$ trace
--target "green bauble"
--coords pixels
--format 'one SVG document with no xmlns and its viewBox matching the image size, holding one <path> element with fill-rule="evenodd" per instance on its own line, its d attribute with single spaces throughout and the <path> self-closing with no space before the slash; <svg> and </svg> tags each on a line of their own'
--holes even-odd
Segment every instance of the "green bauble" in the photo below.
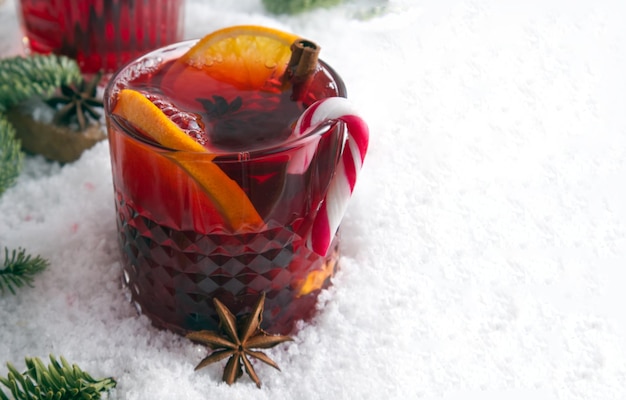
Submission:
<svg viewBox="0 0 626 400">
<path fill-rule="evenodd" d="M 307 11 L 315 8 L 330 7 L 338 4 L 342 2 L 342 0 L 263 0 L 263 4 L 268 11 L 275 14 L 295 14 Z"/>
</svg>

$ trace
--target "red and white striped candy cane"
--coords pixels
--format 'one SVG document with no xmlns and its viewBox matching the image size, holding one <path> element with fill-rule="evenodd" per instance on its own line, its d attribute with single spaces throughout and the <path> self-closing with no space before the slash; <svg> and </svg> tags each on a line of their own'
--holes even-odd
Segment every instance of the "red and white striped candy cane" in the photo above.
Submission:
<svg viewBox="0 0 626 400">
<path fill-rule="evenodd" d="M 307 241 L 307 246 L 320 255 L 326 254 L 342 219 L 351 196 L 368 147 L 369 137 L 369 130 L 366 123 L 356 112 L 354 108 L 347 99 L 340 97 L 331 97 L 317 102 L 310 106 L 299 118 L 293 132 L 296 137 L 305 135 L 324 124 L 334 120 L 339 120 L 345 123 L 348 134 L 346 145 L 321 207 L 313 223 L 311 233 Z M 295 160 L 291 173 L 306 170 L 313 155 L 305 152 L 299 160 Z M 309 152 L 314 152 L 315 148 L 310 148 Z"/>
</svg>

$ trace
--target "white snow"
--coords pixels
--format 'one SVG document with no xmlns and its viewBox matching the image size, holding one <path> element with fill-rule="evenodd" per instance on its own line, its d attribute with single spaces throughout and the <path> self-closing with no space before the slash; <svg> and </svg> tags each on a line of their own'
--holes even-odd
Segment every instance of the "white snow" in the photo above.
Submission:
<svg viewBox="0 0 626 400">
<path fill-rule="evenodd" d="M 371 130 L 370 150 L 343 224 L 341 269 L 332 288 L 322 294 L 323 310 L 295 336 L 295 341 L 267 351 L 282 369 L 282 373 L 260 364 L 261 390 L 246 376 L 231 387 L 221 382 L 221 365 L 192 371 L 207 350 L 175 335 L 152 328 L 146 318 L 137 316 L 121 287 L 108 147 L 103 141 L 73 164 L 61 166 L 29 156 L 17 185 L 0 197 L 0 247 L 25 248 L 50 260 L 50 268 L 35 279 L 34 287 L 0 297 L 0 375 L 7 376 L 6 361 L 23 368 L 23 357 L 63 356 L 97 377 L 113 376 L 117 381 L 116 399 L 448 399 L 564 399 L 626 399 L 626 384 L 626 188 L 626 4 L 616 1 L 557 1 L 443 0 L 346 1 L 342 6 L 295 16 L 274 16 L 264 12 L 260 0 L 224 1 L 188 0 L 185 37 L 194 38 L 226 25 L 259 23 L 294 31 L 322 45 L 322 56 L 346 81 L 350 99 L 366 118 Z M 21 51 L 13 0 L 0 5 L 0 50 L 4 57 Z"/>
</svg>

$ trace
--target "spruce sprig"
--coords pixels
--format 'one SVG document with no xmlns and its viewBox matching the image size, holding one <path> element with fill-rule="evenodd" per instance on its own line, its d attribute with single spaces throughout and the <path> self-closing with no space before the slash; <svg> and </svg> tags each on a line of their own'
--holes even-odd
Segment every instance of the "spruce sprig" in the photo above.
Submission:
<svg viewBox="0 0 626 400">
<path fill-rule="evenodd" d="M 12 107 L 35 96 L 50 97 L 61 85 L 70 85 L 79 82 L 82 78 L 80 70 L 76 61 L 66 57 L 51 54 L 47 55 L 34 55 L 26 57 L 18 56 L 0 59 L 0 195 L 14 184 L 22 168 L 23 155 L 20 150 L 20 144 L 14 129 L 6 119 L 3 114 Z"/>
<path fill-rule="evenodd" d="M 342 0 L 262 0 L 263 4 L 268 11 L 275 14 L 297 14 L 317 8 L 330 7 L 338 4 L 342 2 Z"/>
<path fill-rule="evenodd" d="M 12 125 L 8 122 L 4 116 L 0 112 L 0 196 L 9 187 L 14 184 L 20 172 L 23 160 L 23 154 L 20 147 L 20 143 L 18 139 L 16 139 L 16 132 Z"/>
<path fill-rule="evenodd" d="M 39 256 L 33 257 L 27 253 L 24 249 L 13 250 L 10 252 L 5 246 L 5 255 L 3 267 L 0 271 L 0 295 L 8 291 L 15 295 L 15 288 L 21 287 L 25 285 L 32 287 L 32 282 L 35 275 L 45 269 L 49 265 L 48 261 Z"/>
<path fill-rule="evenodd" d="M 11 364 L 7 362 L 8 373 L 7 377 L 0 377 L 0 383 L 6 387 L 14 400 L 91 400 L 100 399 L 103 392 L 109 391 L 116 386 L 116 382 L 113 378 L 95 379 L 76 365 L 71 365 L 61 356 L 59 362 L 54 356 L 50 355 L 50 364 L 46 367 L 39 358 L 25 358 L 26 372 L 21 373 Z M 8 395 L 0 387 L 0 400 L 9 400 Z"/>
<path fill-rule="evenodd" d="M 48 97 L 62 85 L 69 85 L 78 83 L 82 78 L 77 62 L 69 58 L 50 54 L 51 55 L 33 55 L 28 57 L 16 56 L 0 60 L 0 111 L 6 111 L 11 107 L 29 99 L 34 96 Z"/>
</svg>

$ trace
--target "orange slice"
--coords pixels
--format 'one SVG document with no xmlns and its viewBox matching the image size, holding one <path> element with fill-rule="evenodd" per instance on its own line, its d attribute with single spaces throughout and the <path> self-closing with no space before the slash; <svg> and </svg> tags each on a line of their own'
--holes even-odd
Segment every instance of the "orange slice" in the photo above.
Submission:
<svg viewBox="0 0 626 400">
<path fill-rule="evenodd" d="M 141 93 L 130 89 L 122 89 L 119 94 L 113 114 L 122 117 L 161 145 L 174 150 L 182 150 L 171 154 L 170 158 L 188 173 L 199 184 L 234 230 L 246 230 L 253 229 L 263 226 L 263 221 L 245 193 L 237 183 L 226 175 L 216 164 L 211 161 L 215 156 L 207 152 L 206 148 L 191 138 L 162 112 L 159 108 Z"/>
<path fill-rule="evenodd" d="M 336 259 L 334 260 L 327 260 L 324 264 L 321 269 L 310 272 L 305 279 L 300 285 L 296 296 L 299 297 L 304 296 L 314 291 L 321 289 L 328 278 L 332 276 L 335 270 L 336 263 Z"/>
<path fill-rule="evenodd" d="M 251 25 L 242 25 L 222 29 L 205 36 L 188 51 L 180 60 L 188 65 L 202 70 L 218 81 L 229 83 L 240 89 L 260 90 L 270 82 L 279 83 L 284 73 L 291 56 L 291 44 L 300 37 L 290 33 L 267 27 Z"/>
<path fill-rule="evenodd" d="M 119 94 L 116 105 L 112 113 L 120 116 L 149 136 L 159 144 L 170 149 L 205 153 L 207 149 L 182 131 L 179 126 L 169 119 L 162 111 L 140 92 L 130 89 L 122 89 Z"/>
</svg>

